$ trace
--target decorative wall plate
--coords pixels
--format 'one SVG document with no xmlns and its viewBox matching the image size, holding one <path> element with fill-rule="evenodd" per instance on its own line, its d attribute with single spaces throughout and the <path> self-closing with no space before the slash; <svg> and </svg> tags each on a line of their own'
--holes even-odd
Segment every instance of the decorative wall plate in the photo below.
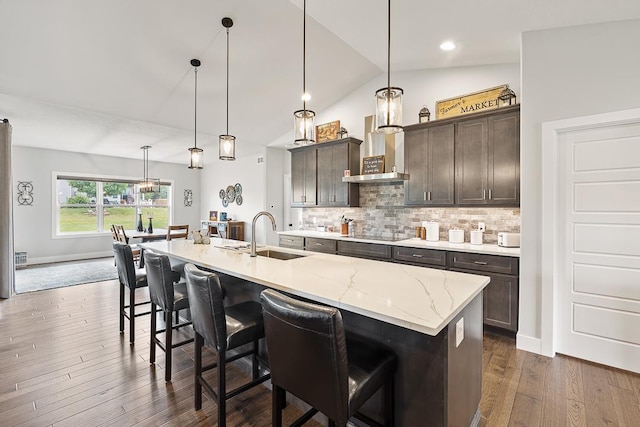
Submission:
<svg viewBox="0 0 640 427">
<path fill-rule="evenodd" d="M 235 199 L 236 194 L 235 191 L 234 187 L 231 185 L 229 185 L 226 190 L 226 200 L 230 203 L 232 203 Z"/>
<path fill-rule="evenodd" d="M 224 189 L 222 189 L 219 191 L 219 195 L 220 199 L 225 199 L 226 195 L 226 193 Z"/>
<path fill-rule="evenodd" d="M 237 195 L 236 198 L 236 204 L 238 205 L 242 205 L 243 199 L 241 195 Z"/>
<path fill-rule="evenodd" d="M 222 203 L 223 207 L 227 207 L 229 203 L 225 197 L 223 200 L 222 198 Z"/>
<path fill-rule="evenodd" d="M 242 187 L 240 183 L 236 183 L 234 187 L 236 195 L 237 196 L 241 195 L 242 193 Z"/>
</svg>

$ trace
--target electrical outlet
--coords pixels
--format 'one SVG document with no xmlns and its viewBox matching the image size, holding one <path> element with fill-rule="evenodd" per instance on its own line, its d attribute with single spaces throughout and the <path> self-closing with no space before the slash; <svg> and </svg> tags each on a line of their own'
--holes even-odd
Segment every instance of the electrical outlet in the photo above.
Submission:
<svg viewBox="0 0 640 427">
<path fill-rule="evenodd" d="M 478 230 L 484 232 L 485 230 L 485 223 L 483 222 L 479 222 L 478 225 Z"/>
<path fill-rule="evenodd" d="M 456 324 L 456 347 L 459 347 L 464 338 L 464 318 L 461 318 Z"/>
</svg>

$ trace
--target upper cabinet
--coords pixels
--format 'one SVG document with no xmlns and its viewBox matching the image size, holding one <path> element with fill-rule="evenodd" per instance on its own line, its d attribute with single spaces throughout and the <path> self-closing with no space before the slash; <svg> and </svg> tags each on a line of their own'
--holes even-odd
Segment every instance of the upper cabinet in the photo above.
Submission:
<svg viewBox="0 0 640 427">
<path fill-rule="evenodd" d="M 353 138 L 346 138 L 335 142 L 318 144 L 317 149 L 317 206 L 326 206 L 355 207 L 359 206 L 359 184 L 347 183 L 342 182 L 342 178 L 345 170 L 349 170 L 354 175 L 359 173 L 359 161 L 360 145 L 363 141 Z"/>
<path fill-rule="evenodd" d="M 520 156 L 519 152 L 520 144 L 519 136 L 520 132 L 519 111 L 500 114 L 499 112 L 487 117 L 460 121 L 457 125 L 455 141 L 456 151 L 455 155 L 456 167 L 456 205 L 483 205 L 518 206 L 520 201 Z"/>
<path fill-rule="evenodd" d="M 412 206 L 446 206 L 454 204 L 454 145 L 455 127 L 454 122 L 406 132 L 404 138 L 405 162 L 405 171 L 410 175 L 410 179 L 405 182 L 405 205 Z"/>
<path fill-rule="evenodd" d="M 411 176 L 405 183 L 405 206 L 519 206 L 520 200 L 520 106 L 516 105 L 496 110 L 420 124 L 405 127 L 404 145 L 405 155 L 405 169 Z"/>
<path fill-rule="evenodd" d="M 351 183 L 343 183 L 342 179 L 345 170 L 350 170 L 351 174 L 355 175 L 359 173 L 359 145 L 363 142 L 355 138 L 346 138 L 338 140 L 307 146 L 289 149 L 291 153 L 291 172 L 292 188 L 291 207 L 320 206 L 351 207 L 359 207 L 359 185 Z"/>
<path fill-rule="evenodd" d="M 291 186 L 292 190 L 291 197 L 291 205 L 295 207 L 308 206 L 312 206 L 316 205 L 316 179 L 317 157 L 315 146 L 307 146 L 289 150 L 291 153 Z"/>
</svg>

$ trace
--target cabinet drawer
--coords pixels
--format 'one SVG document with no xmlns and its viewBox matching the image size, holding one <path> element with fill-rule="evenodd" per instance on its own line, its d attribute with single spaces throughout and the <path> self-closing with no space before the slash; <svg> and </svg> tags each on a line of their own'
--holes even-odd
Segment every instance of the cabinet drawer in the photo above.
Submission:
<svg viewBox="0 0 640 427">
<path fill-rule="evenodd" d="M 448 266 L 452 269 L 464 269 L 485 272 L 492 272 L 513 275 L 518 275 L 519 271 L 519 258 L 501 256 L 459 252 L 448 252 Z"/>
<path fill-rule="evenodd" d="M 305 244 L 305 249 L 311 251 L 327 253 L 336 254 L 336 241 L 331 239 L 311 238 L 307 236 Z"/>
<path fill-rule="evenodd" d="M 398 262 L 422 265 L 431 265 L 444 267 L 446 264 L 446 251 L 419 248 L 401 247 L 395 247 L 393 250 L 393 259 Z"/>
<path fill-rule="evenodd" d="M 387 245 L 358 242 L 344 241 L 338 241 L 338 254 L 341 255 L 351 256 L 370 259 L 390 260 L 392 257 L 391 247 Z"/>
<path fill-rule="evenodd" d="M 279 236 L 279 246 L 284 247 L 303 250 L 304 248 L 304 237 L 296 236 Z"/>
</svg>

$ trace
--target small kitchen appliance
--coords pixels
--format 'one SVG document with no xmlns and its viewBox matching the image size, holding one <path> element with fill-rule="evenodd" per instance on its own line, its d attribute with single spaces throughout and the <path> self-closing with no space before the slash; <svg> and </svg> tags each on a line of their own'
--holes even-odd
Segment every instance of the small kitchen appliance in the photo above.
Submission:
<svg viewBox="0 0 640 427">
<path fill-rule="evenodd" d="M 500 232 L 498 234 L 498 246 L 503 247 L 520 247 L 520 233 Z"/>
</svg>

